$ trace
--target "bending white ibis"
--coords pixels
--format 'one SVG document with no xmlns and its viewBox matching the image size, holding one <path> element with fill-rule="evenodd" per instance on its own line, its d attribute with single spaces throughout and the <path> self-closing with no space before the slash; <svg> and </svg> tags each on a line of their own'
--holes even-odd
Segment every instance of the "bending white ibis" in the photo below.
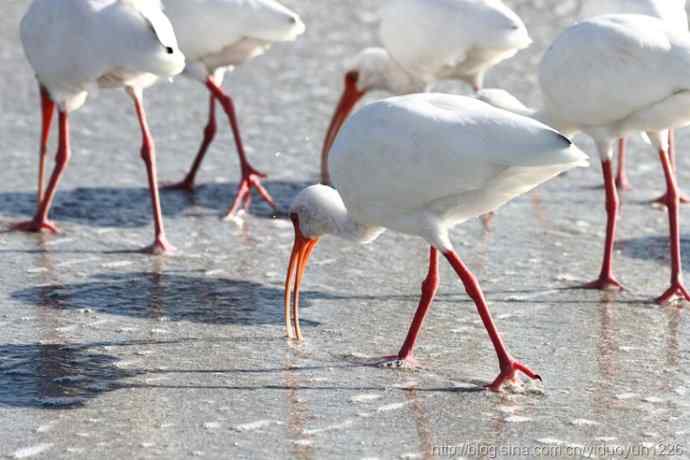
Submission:
<svg viewBox="0 0 690 460">
<path fill-rule="evenodd" d="M 125 88 L 134 101 L 143 139 L 141 155 L 146 165 L 155 223 L 155 243 L 147 249 L 155 254 L 174 250 L 165 236 L 157 185 L 155 152 L 142 101 L 142 89 L 151 85 L 160 77 L 171 77 L 181 72 L 185 64 L 184 56 L 179 49 L 172 27 L 157 0 L 34 0 L 22 20 L 20 32 L 25 52 L 39 82 L 43 112 L 42 122 L 37 210 L 33 220 L 13 226 L 17 230 L 37 232 L 44 230 L 56 233 L 59 229 L 47 218 L 59 183 L 71 155 L 69 136 L 69 113 L 80 108 L 94 88 Z M 43 184 L 47 146 L 55 105 L 59 111 L 59 140 L 55 166 L 45 194 Z"/>
<path fill-rule="evenodd" d="M 244 151 L 233 100 L 222 88 L 222 82 L 226 72 L 252 58 L 262 54 L 275 42 L 293 41 L 306 30 L 299 16 L 274 0 L 165 0 L 166 12 L 173 24 L 182 50 L 188 59 L 184 74 L 203 83 L 210 91 L 209 116 L 202 143 L 190 170 L 182 182 L 167 187 L 191 191 L 194 187 L 195 178 L 205 155 L 216 134 L 215 103 L 219 103 L 229 119 L 239 157 L 242 177 L 234 200 L 227 213 L 227 217 L 235 214 L 241 207 L 248 208 L 251 201 L 251 191 L 254 187 L 267 203 L 275 209 L 276 205 L 260 181 L 267 176 L 251 166 Z"/>
<path fill-rule="evenodd" d="M 676 297 L 690 300 L 683 282 L 680 249 L 678 208 L 679 200 L 675 175 L 669 159 L 668 129 L 690 124 L 690 34 L 676 30 L 658 18 L 641 15 L 612 15 L 593 18 L 570 27 L 559 36 L 543 57 L 539 71 L 539 79 L 545 105 L 540 111 L 528 109 L 502 90 L 483 90 L 479 97 L 496 106 L 533 117 L 568 134 L 580 131 L 592 137 L 596 144 L 601 158 L 606 193 L 607 229 L 603 262 L 599 278 L 585 287 L 599 289 L 622 288 L 612 271 L 612 261 L 619 201 L 611 167 L 612 145 L 618 139 L 635 132 L 646 132 L 657 150 L 664 170 L 667 191 L 666 198 L 670 227 L 671 265 L 671 285 L 657 301 L 663 304 Z"/>
<path fill-rule="evenodd" d="M 579 17 L 586 19 L 602 15 L 617 14 L 641 14 L 660 18 L 679 31 L 688 31 L 688 16 L 685 8 L 687 0 L 584 0 L 581 5 Z M 616 186 L 621 190 L 630 190 L 631 186 L 625 171 L 625 139 L 619 139 L 619 158 L 616 176 Z M 669 143 L 673 143 L 673 130 L 669 130 Z M 665 200 L 663 196 L 655 201 L 664 204 Z M 688 202 L 687 198 L 681 195 L 681 202 Z M 675 168 L 675 159 L 672 155 L 670 160 Z M 672 147 L 671 152 L 676 151 Z"/>
<path fill-rule="evenodd" d="M 422 286 L 421 300 L 406 340 L 392 364 L 414 365 L 413 350 L 417 336 L 439 285 L 438 260 L 441 251 L 460 277 L 469 296 L 473 299 L 498 356 L 500 374 L 489 387 L 497 390 L 520 370 L 531 378 L 539 378 L 530 369 L 512 358 L 497 331 L 478 281 L 460 259 L 449 238 L 449 229 L 455 225 L 493 210 L 510 200 L 568 169 L 588 164 L 588 157 L 557 131 L 529 118 L 515 115 L 471 98 L 439 94 L 418 94 L 392 98 L 370 104 L 355 113 L 344 126 L 332 148 L 332 175 L 337 190 L 325 185 L 310 186 L 297 196 L 290 208 L 290 216 L 294 224 L 295 240 L 285 283 L 285 317 L 289 337 L 302 340 L 299 324 L 299 291 L 309 257 L 322 235 L 328 234 L 363 243 L 372 242 L 386 229 L 422 237 L 431 245 L 428 275 Z M 290 288 L 294 278 L 294 293 Z"/>
<path fill-rule="evenodd" d="M 328 154 L 340 128 L 358 101 L 369 91 L 380 90 L 399 95 L 423 92 L 435 81 L 443 79 L 454 79 L 461 80 L 472 86 L 475 91 L 482 87 L 485 73 L 492 67 L 530 45 L 531 41 L 523 21 L 499 0 L 391 0 L 381 9 L 379 35 L 384 48 L 366 48 L 347 64 L 343 93 L 330 123 L 324 142 L 321 155 L 321 182 L 330 185 Z"/>
</svg>

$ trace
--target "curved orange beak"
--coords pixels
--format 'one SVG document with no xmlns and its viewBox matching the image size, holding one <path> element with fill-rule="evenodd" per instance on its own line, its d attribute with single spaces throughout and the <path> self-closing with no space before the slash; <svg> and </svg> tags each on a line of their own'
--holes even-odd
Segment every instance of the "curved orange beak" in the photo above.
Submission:
<svg viewBox="0 0 690 460">
<path fill-rule="evenodd" d="M 300 229 L 297 214 L 291 215 L 295 231 L 295 239 L 290 259 L 285 283 L 284 300 L 284 310 L 287 333 L 290 339 L 303 340 L 299 320 L 300 287 L 309 258 L 318 243 L 318 239 L 310 239 L 304 236 Z M 294 292 L 292 292 L 291 284 L 294 277 Z"/>
<path fill-rule="evenodd" d="M 340 129 L 356 104 L 366 93 L 366 91 L 360 91 L 357 86 L 359 75 L 358 71 L 352 71 L 345 74 L 344 90 L 331 121 L 325 138 L 321 154 L 321 173 L 322 183 L 326 185 L 330 185 L 330 176 L 328 166 L 328 155 Z"/>
</svg>

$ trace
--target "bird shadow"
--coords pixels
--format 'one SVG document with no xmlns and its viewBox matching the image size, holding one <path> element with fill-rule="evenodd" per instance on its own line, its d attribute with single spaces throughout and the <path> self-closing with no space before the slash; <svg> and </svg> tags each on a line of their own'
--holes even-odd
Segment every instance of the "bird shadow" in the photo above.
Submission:
<svg viewBox="0 0 690 460">
<path fill-rule="evenodd" d="M 654 261 L 662 265 L 668 265 L 670 262 L 670 248 L 668 236 L 662 235 L 651 235 L 643 237 L 620 240 L 616 243 L 616 249 L 620 251 L 626 257 L 633 259 Z M 681 235 L 680 244 L 682 263 L 686 266 L 690 261 L 690 236 Z"/>
<path fill-rule="evenodd" d="M 140 371 L 123 369 L 116 365 L 120 358 L 90 350 L 94 347 L 111 345 L 106 343 L 85 345 L 53 344 L 0 344 L 0 407 L 28 407 L 48 409 L 73 409 L 83 407 L 88 400 L 93 399 L 104 393 L 121 388 L 120 380 L 140 375 Z"/>
<path fill-rule="evenodd" d="M 195 390 L 199 389 L 235 391 L 255 390 L 290 391 L 295 390 L 340 392 L 345 390 L 360 391 L 368 389 L 372 391 L 386 391 L 391 389 L 387 386 L 359 385 L 352 386 L 342 385 L 238 384 L 214 385 L 201 382 L 189 384 L 154 384 L 126 380 L 134 378 L 159 375 L 193 375 L 200 376 L 224 374 L 230 376 L 272 374 L 276 375 L 309 373 L 314 371 L 361 367 L 366 365 L 351 363 L 330 363 L 299 367 L 291 366 L 282 368 L 194 369 L 159 369 L 129 368 L 119 365 L 121 358 L 101 351 L 129 347 L 162 347 L 201 340 L 196 339 L 170 340 L 169 341 L 137 340 L 121 342 L 102 342 L 82 344 L 0 344 L 0 407 L 31 408 L 47 410 L 69 410 L 83 408 L 89 401 L 107 393 L 124 389 Z M 476 381 L 477 388 L 438 387 L 418 388 L 414 390 L 428 392 L 480 392 L 485 382 Z M 235 342 L 231 337 L 218 340 L 224 343 Z M 408 389 L 399 388 L 402 392 Z"/>
<path fill-rule="evenodd" d="M 213 324 L 264 325 L 283 325 L 282 311 L 283 289 L 268 286 L 251 281 L 186 275 L 171 273 L 141 272 L 125 273 L 103 273 L 94 275 L 88 280 L 80 283 L 44 285 L 26 288 L 13 292 L 10 297 L 23 303 L 61 310 L 72 309 L 93 311 L 100 313 L 146 319 L 161 319 Z M 302 307 L 309 308 L 313 298 L 329 296 L 321 293 L 305 291 Z M 302 325 L 312 327 L 320 323 L 302 318 Z"/>
<path fill-rule="evenodd" d="M 282 325 L 284 320 L 282 313 L 284 291 L 282 287 L 275 287 L 258 283 L 252 281 L 211 277 L 201 274 L 197 276 L 172 272 L 144 272 L 112 273 L 108 272 L 93 275 L 89 280 L 77 283 L 34 286 L 15 291 L 11 294 L 12 298 L 26 304 L 62 310 L 73 309 L 145 319 L 165 319 L 171 321 L 187 321 L 210 324 L 265 325 Z M 565 298 L 560 294 L 555 301 L 548 293 L 563 293 L 577 291 L 572 287 L 557 287 L 546 291 L 536 290 L 490 290 L 486 292 L 492 301 L 513 304 L 565 304 L 600 303 L 598 299 L 587 299 L 577 295 L 573 299 Z M 407 303 L 412 307 L 419 298 L 418 294 L 389 293 L 377 295 L 342 294 L 311 290 L 301 292 L 301 307 L 308 310 L 316 300 L 328 300 L 331 308 L 339 308 L 334 302 L 360 302 L 393 301 Z M 462 292 L 441 293 L 434 299 L 437 305 L 449 304 L 460 305 L 471 311 L 473 302 Z M 302 317 L 301 324 L 305 327 L 319 327 L 319 322 Z M 639 299 L 618 299 L 621 303 L 641 303 Z"/>
<path fill-rule="evenodd" d="M 219 216 L 226 211 L 234 198 L 238 183 L 205 183 L 197 186 L 193 192 L 172 189 L 162 189 L 161 194 L 168 199 L 176 198 L 188 201 L 194 207 L 216 210 Z M 274 200 L 278 210 L 273 209 L 254 192 L 250 213 L 256 217 L 260 218 L 287 217 L 287 212 L 292 201 L 299 192 L 314 183 L 310 181 L 298 182 L 276 181 L 267 181 L 262 183 Z"/>
<path fill-rule="evenodd" d="M 81 187 L 73 189 L 58 190 L 51 213 L 51 218 L 58 222 L 72 222 L 97 227 L 135 228 L 148 226 L 152 222 L 149 189 L 144 187 Z M 182 215 L 187 217 L 220 216 L 224 213 L 234 197 L 237 183 L 208 183 L 198 186 L 193 193 L 164 190 L 160 193 L 163 212 L 166 217 L 174 217 Z M 263 184 L 275 200 L 278 207 L 277 213 L 255 194 L 250 211 L 255 217 L 262 218 L 284 217 L 294 196 L 311 183 L 305 182 L 267 181 Z M 0 197 L 0 214 L 28 218 L 35 213 L 37 195 L 33 192 L 1 192 Z M 206 214 L 204 210 L 213 211 Z"/>
<path fill-rule="evenodd" d="M 322 385 L 233 385 L 197 385 L 135 384 L 126 384 L 121 388 L 140 389 L 160 389 L 179 390 L 252 391 L 260 390 L 279 391 L 331 391 L 335 393 L 345 391 L 357 391 L 388 392 L 392 389 L 402 392 L 414 391 L 428 393 L 473 393 L 486 392 L 487 382 L 472 381 L 473 387 L 456 387 L 452 386 L 446 387 L 416 387 L 412 388 L 398 387 L 363 385 L 353 385 L 349 386 L 337 385 L 328 386 Z M 280 372 L 290 372 L 293 370 L 285 369 Z"/>
</svg>

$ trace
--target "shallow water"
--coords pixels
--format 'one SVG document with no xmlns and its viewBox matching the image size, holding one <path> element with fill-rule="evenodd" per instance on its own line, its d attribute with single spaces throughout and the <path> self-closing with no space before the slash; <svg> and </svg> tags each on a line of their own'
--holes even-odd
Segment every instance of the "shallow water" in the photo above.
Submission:
<svg viewBox="0 0 690 460">
<path fill-rule="evenodd" d="M 643 202 L 663 189 L 657 157 L 633 139 L 628 170 L 636 190 L 625 195 L 615 269 L 629 289 L 620 295 L 562 289 L 594 276 L 600 260 L 604 217 L 598 167 L 575 171 L 502 208 L 489 232 L 473 221 L 452 232 L 459 251 L 481 280 L 501 330 L 513 354 L 543 375 L 544 386 L 523 386 L 495 395 L 480 390 L 497 372 L 493 351 L 474 309 L 450 270 L 443 266 L 441 292 L 418 344 L 419 371 L 371 368 L 371 358 L 398 351 L 418 299 L 427 250 L 420 240 L 388 233 L 371 246 L 352 246 L 328 237 L 318 247 L 304 283 L 304 345 L 288 345 L 282 326 L 282 284 L 292 238 L 291 225 L 257 200 L 243 226 L 219 221 L 239 176 L 230 130 L 224 129 L 205 162 L 195 195 L 166 192 L 161 196 L 170 240 L 180 249 L 176 257 L 152 258 L 133 252 L 151 241 L 152 229 L 144 168 L 138 156 L 138 130 L 128 98 L 122 91 L 102 91 L 72 118 L 74 155 L 57 197 L 53 216 L 65 232 L 57 237 L 0 233 L 0 326 L 5 333 L 0 343 L 0 456 L 19 458 L 119 458 L 137 451 L 136 458 L 431 458 L 436 452 L 471 458 L 591 455 L 599 459 L 625 451 L 645 458 L 642 448 L 690 455 L 690 329 L 687 306 L 656 307 L 650 300 L 666 287 L 668 269 L 665 214 Z M 374 1 L 284 1 L 304 16 L 309 32 L 295 45 L 278 47 L 232 74 L 224 84 L 235 98 L 250 158 L 257 168 L 271 174 L 266 186 L 284 209 L 299 190 L 317 178 L 319 146 L 341 84 L 342 61 L 375 40 Z M 0 141 L 7 166 L 0 171 L 0 226 L 30 217 L 34 207 L 38 110 L 36 87 L 17 41 L 17 25 L 27 1 L 5 0 L 0 25 Z M 161 180 L 180 179 L 197 147 L 205 121 L 206 95 L 201 85 L 183 79 L 148 90 L 146 101 L 158 148 Z M 549 40 L 574 17 L 577 2 L 509 1 L 526 21 L 536 45 L 491 72 L 487 84 L 506 87 L 530 104 L 539 102 L 532 71 Z M 680 183 L 690 184 L 688 157 L 681 154 Z M 467 93 L 466 87 L 444 82 L 439 90 Z M 681 153 L 690 143 L 687 132 L 678 134 Z M 690 238 L 684 237 L 685 262 L 690 262 Z M 582 147 L 592 153 L 592 144 L 583 138 Z"/>
</svg>

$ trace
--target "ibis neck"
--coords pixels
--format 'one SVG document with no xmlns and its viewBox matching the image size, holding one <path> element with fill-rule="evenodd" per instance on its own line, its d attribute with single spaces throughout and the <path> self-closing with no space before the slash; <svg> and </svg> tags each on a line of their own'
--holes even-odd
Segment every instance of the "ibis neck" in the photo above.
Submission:
<svg viewBox="0 0 690 460">
<path fill-rule="evenodd" d="M 328 228 L 326 232 L 343 239 L 364 244 L 374 241 L 385 229 L 361 223 L 354 219 L 337 190 L 332 189 L 332 195 L 327 212 L 328 216 L 326 220 Z"/>
<path fill-rule="evenodd" d="M 290 215 L 294 222 L 299 224 L 301 232 L 306 238 L 315 239 L 321 236 L 328 234 L 356 242 L 366 243 L 374 240 L 383 232 L 382 228 L 364 224 L 354 218 L 346 206 L 339 192 L 333 187 L 317 184 L 306 188 L 296 197 L 290 209 Z"/>
<path fill-rule="evenodd" d="M 338 209 L 336 213 L 332 215 L 333 219 L 333 228 L 331 233 L 338 237 L 351 241 L 364 244 L 372 242 L 385 231 L 385 229 L 360 223 L 353 219 L 344 205 L 341 209 Z"/>
<path fill-rule="evenodd" d="M 368 86 L 372 90 L 382 90 L 398 95 L 425 92 L 428 86 L 428 84 L 420 78 L 411 73 L 395 60 L 386 50 L 380 49 L 382 59 L 372 67 L 372 73 L 379 77 L 372 76 L 372 80 Z"/>
</svg>

